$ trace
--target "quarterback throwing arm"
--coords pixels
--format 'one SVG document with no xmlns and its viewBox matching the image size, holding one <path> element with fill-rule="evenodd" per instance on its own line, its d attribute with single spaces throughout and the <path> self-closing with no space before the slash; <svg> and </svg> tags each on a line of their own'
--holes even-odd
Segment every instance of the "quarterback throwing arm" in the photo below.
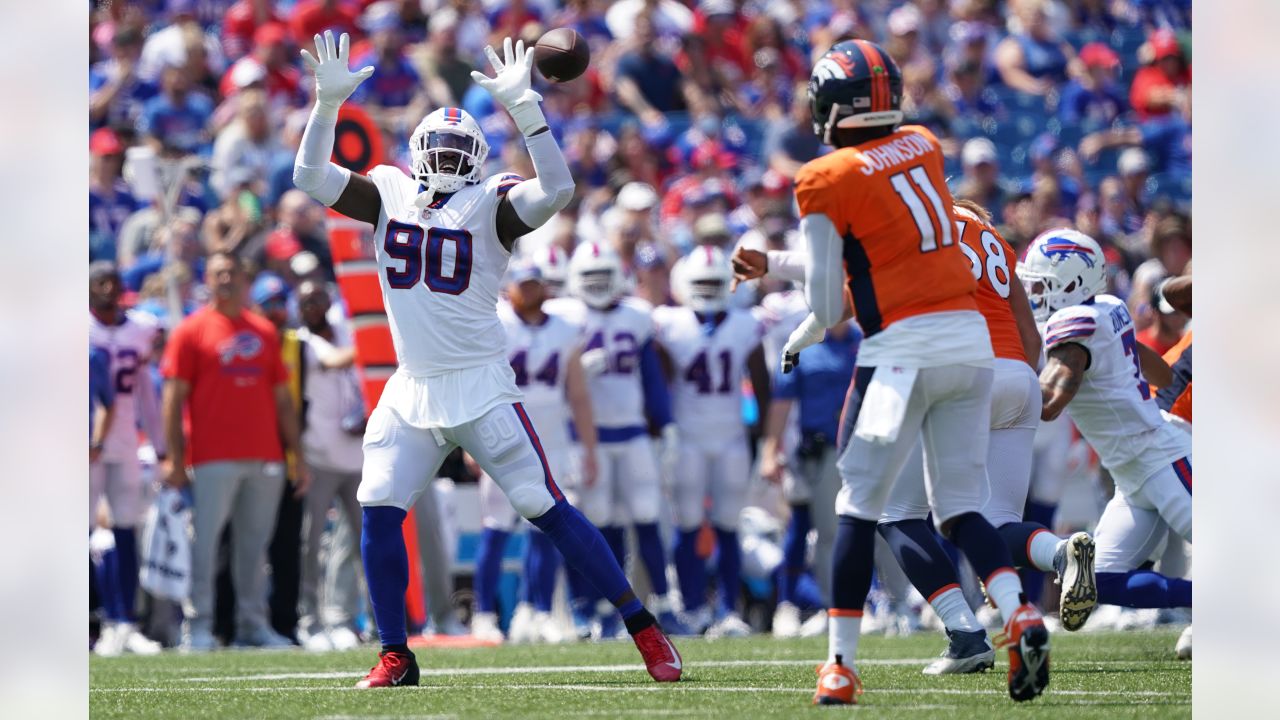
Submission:
<svg viewBox="0 0 1280 720">
<path fill-rule="evenodd" d="M 500 59 L 490 46 L 484 49 L 497 76 L 491 78 L 475 71 L 471 77 L 494 96 L 507 110 L 523 136 L 538 177 L 518 182 L 501 198 L 496 211 L 496 232 L 505 249 L 510 250 L 517 238 L 542 225 L 571 201 L 575 186 L 567 164 L 548 127 L 540 106 L 541 96 L 529 87 L 534 52 L 521 41 L 513 44 L 509 37 L 504 44 L 504 59 Z M 377 225 L 382 204 L 378 189 L 370 178 L 355 174 L 331 162 L 339 107 L 374 70 L 370 65 L 352 73 L 349 67 L 349 38 L 344 32 L 336 45 L 331 30 L 315 36 L 316 56 L 304 49 L 301 56 L 316 77 L 316 102 L 304 132 L 293 175 L 295 185 L 320 202 L 349 217 Z M 438 163 L 468 161 L 445 158 L 453 153 L 431 152 L 456 148 L 472 155 L 471 173 L 479 179 L 487 146 L 479 153 L 469 138 L 453 133 L 430 133 L 424 128 L 438 110 L 411 136 L 412 176 L 421 183 L 420 193 L 413 203 L 423 209 L 432 203 L 437 193 L 451 191 L 446 187 L 437 187 Z"/>
</svg>

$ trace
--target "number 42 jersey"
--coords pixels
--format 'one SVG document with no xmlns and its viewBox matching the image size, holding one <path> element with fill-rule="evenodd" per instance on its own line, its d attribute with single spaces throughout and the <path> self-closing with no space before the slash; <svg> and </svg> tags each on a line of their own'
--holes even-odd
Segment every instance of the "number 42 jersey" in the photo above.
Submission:
<svg viewBox="0 0 1280 720">
<path fill-rule="evenodd" d="M 682 437 L 695 441 L 709 442 L 740 437 L 746 431 L 743 424 L 741 389 L 747 358 L 761 343 L 766 330 L 764 322 L 753 311 L 736 309 L 703 317 L 685 307 L 658 307 L 654 312 L 658 340 L 668 353 L 674 366 L 673 391 L 674 417 Z"/>
<path fill-rule="evenodd" d="M 1067 409 L 1081 433 L 1098 454 L 1103 465 L 1112 473 L 1120 490 L 1133 493 L 1152 473 L 1191 453 L 1189 436 L 1167 425 L 1149 391 L 1142 374 L 1133 322 L 1123 300 L 1101 293 L 1090 302 L 1058 310 L 1048 319 L 1044 332 L 1046 352 L 1065 344 L 1077 343 L 1089 353 L 1089 363 L 1080 387 Z"/>
</svg>

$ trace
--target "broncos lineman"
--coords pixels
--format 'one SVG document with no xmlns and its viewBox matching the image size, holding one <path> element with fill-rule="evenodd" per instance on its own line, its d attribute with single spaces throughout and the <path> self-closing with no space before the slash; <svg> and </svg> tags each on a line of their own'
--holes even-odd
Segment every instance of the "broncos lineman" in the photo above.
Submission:
<svg viewBox="0 0 1280 720">
<path fill-rule="evenodd" d="M 525 397 L 525 409 L 539 431 L 554 477 L 574 478 L 568 485 L 593 485 L 596 477 L 596 436 L 585 376 L 580 362 L 581 340 L 579 329 L 560 317 L 547 314 L 542 308 L 549 289 L 536 264 L 516 261 L 508 274 L 507 303 L 500 304 L 497 312 L 506 332 L 508 357 L 518 385 Z M 477 553 L 475 588 L 478 612 L 472 622 L 472 635 L 491 640 L 501 640 L 494 604 L 504 547 L 517 522 L 517 513 L 489 475 L 480 475 L 480 496 L 484 528 Z M 560 642 L 561 635 L 549 613 L 561 557 L 545 534 L 535 529 L 528 535 L 520 602 L 511 621 L 508 636 L 512 642 Z M 571 471 L 568 428 L 571 417 L 583 451 L 577 474 Z"/>
<path fill-rule="evenodd" d="M 671 361 L 674 416 L 681 437 L 672 487 L 678 537 L 674 552 L 689 629 L 697 634 L 710 625 L 710 636 L 745 636 L 751 632 L 736 610 L 741 564 L 737 527 L 747 490 L 751 461 L 741 408 L 741 392 L 744 367 L 750 371 L 762 418 L 768 414 L 769 378 L 761 343 L 766 329 L 763 320 L 751 311 L 729 307 L 733 271 L 721 249 L 708 245 L 695 248 L 673 271 L 673 290 L 684 306 L 655 308 L 653 316 L 659 343 Z M 719 606 L 715 625 L 706 602 L 705 563 L 696 550 L 698 531 L 707 514 L 716 534 L 718 552 Z M 709 512 L 705 506 L 708 495 L 711 501 Z"/>
<path fill-rule="evenodd" d="M 1101 248 L 1092 238 L 1071 229 L 1048 230 L 1033 241 L 1019 270 L 1038 321 L 1046 321 L 1044 346 L 1048 360 L 1039 378 L 1044 398 L 1043 419 L 1052 420 L 1068 408 L 1072 420 L 1115 480 L 1115 494 L 1106 507 L 1095 531 L 1098 602 L 1131 607 L 1191 607 L 1192 583 L 1185 579 L 1170 578 L 1142 568 L 1170 528 L 1188 542 L 1192 540 L 1192 476 L 1190 435 L 1166 423 L 1155 400 L 1150 398 L 1145 377 L 1158 372 L 1168 375 L 1168 368 L 1156 352 L 1137 342 L 1133 323 L 1124 301 L 1102 292 L 1106 286 L 1106 267 Z"/>
<path fill-rule="evenodd" d="M 304 50 L 303 59 L 315 74 L 316 99 L 294 166 L 294 184 L 344 215 L 373 225 L 380 284 L 399 363 L 369 420 L 364 442 L 365 460 L 358 498 L 363 507 L 362 556 L 382 648 L 378 662 L 357 688 L 418 684 L 417 662 L 407 646 L 404 606 L 409 567 L 401 527 L 407 512 L 450 451 L 462 446 L 500 486 L 518 512 L 549 536 L 571 566 L 590 580 L 621 613 L 651 676 L 660 682 L 680 679 L 682 659 L 635 594 L 599 532 L 567 501 L 557 485 L 541 441 L 525 409 L 507 356 L 503 328 L 496 311 L 500 286 L 515 240 L 541 225 L 571 200 L 575 183 L 542 113 L 539 95 L 530 88 L 533 50 L 507 38 L 501 60 L 490 46 L 485 50 L 497 77 L 472 72 L 473 79 L 505 107 L 523 138 L 538 177 L 529 181 L 507 174 L 481 178 L 489 147 L 475 120 L 458 108 L 440 108 L 424 118 L 410 138 L 411 172 L 380 165 L 363 177 L 330 163 L 338 109 L 375 68 L 348 69 L 349 37 L 315 36 L 318 57 Z"/>
<path fill-rule="evenodd" d="M 634 524 L 639 553 L 656 597 L 660 621 L 667 630 L 683 635 L 684 629 L 674 614 L 668 591 L 665 552 L 658 525 L 661 496 L 660 472 L 649 433 L 650 426 L 661 428 L 663 464 L 669 466 L 674 460 L 676 428 L 671 419 L 670 398 L 655 345 L 652 306 L 640 299 L 623 296 L 626 285 L 620 256 L 600 242 L 580 244 L 570 259 L 568 289 L 573 298 L 557 301 L 554 310 L 581 327 L 585 342 L 582 362 L 588 376 L 599 441 L 599 476 L 594 486 L 579 489 L 582 512 L 603 531 L 620 563 L 625 557 L 625 522 Z M 572 576 L 576 623 L 581 635 L 591 614 L 591 589 Z M 595 612 L 603 636 L 611 635 L 612 612 Z"/>
<path fill-rule="evenodd" d="M 90 265 L 90 346 L 103 349 L 109 355 L 109 376 L 116 398 L 113 421 L 104 441 L 99 460 L 90 466 L 90 528 L 94 526 L 99 503 L 105 494 L 110 513 L 115 550 L 99 567 L 99 586 L 103 595 L 107 621 L 94 653 L 109 656 L 126 651 L 141 654 L 157 654 L 162 647 L 141 634 L 134 625 L 134 606 L 139 574 L 136 530 L 146 509 L 146 495 L 138 455 L 139 419 L 159 458 L 165 455 L 164 435 L 160 426 L 156 393 L 147 370 L 158 328 L 145 314 L 124 311 L 119 304 L 124 284 L 114 263 L 100 260 Z"/>
</svg>

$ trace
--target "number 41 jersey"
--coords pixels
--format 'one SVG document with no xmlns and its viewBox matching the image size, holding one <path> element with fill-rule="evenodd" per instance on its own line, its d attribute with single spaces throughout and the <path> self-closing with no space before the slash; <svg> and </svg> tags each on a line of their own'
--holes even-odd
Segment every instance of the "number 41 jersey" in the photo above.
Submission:
<svg viewBox="0 0 1280 720">
<path fill-rule="evenodd" d="M 1190 442 L 1180 442 L 1186 435 L 1166 424 L 1154 400 L 1148 398 L 1148 386 L 1141 372 L 1133 322 L 1123 301 L 1111 295 L 1100 294 L 1092 302 L 1058 310 L 1049 318 L 1044 331 L 1046 352 L 1069 343 L 1080 344 L 1089 354 L 1089 364 L 1080 387 L 1067 408 L 1070 416 L 1123 491 L 1132 492 L 1155 470 L 1190 454 Z"/>
<path fill-rule="evenodd" d="M 504 333 L 496 311 L 502 279 L 511 256 L 497 238 L 496 213 L 499 200 L 522 179 L 514 174 L 499 174 L 450 194 L 440 195 L 423 211 L 412 203 L 419 193 L 419 184 L 396 167 L 382 165 L 368 172 L 381 197 L 381 210 L 374 237 L 380 284 L 400 368 L 411 376 L 424 377 L 505 361 Z"/>
<path fill-rule="evenodd" d="M 683 438 L 707 442 L 739 437 L 743 432 L 741 387 L 747 358 L 761 343 L 765 333 L 765 324 L 752 311 L 737 309 L 702 317 L 685 307 L 662 307 L 654 309 L 654 317 L 659 341 L 666 350 L 674 365 L 673 394 L 675 420 Z"/>
</svg>

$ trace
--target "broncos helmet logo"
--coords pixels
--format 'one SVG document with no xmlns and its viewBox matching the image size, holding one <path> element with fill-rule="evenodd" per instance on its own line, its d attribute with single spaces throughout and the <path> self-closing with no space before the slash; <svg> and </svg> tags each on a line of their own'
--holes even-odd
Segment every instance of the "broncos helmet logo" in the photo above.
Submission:
<svg viewBox="0 0 1280 720">
<path fill-rule="evenodd" d="M 1089 248 L 1064 239 L 1053 239 L 1044 243 L 1040 249 L 1043 254 L 1056 264 L 1073 255 L 1078 255 L 1090 269 L 1095 266 L 1094 252 Z"/>
<path fill-rule="evenodd" d="M 828 80 L 849 78 L 852 74 L 854 67 L 853 61 L 843 52 L 830 52 L 815 64 L 810 77 L 820 86 Z"/>
</svg>

